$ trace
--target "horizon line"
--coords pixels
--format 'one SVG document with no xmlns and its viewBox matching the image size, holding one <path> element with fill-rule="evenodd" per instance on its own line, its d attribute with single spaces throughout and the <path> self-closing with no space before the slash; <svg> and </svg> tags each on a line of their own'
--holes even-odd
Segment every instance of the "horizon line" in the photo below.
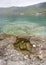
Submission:
<svg viewBox="0 0 46 65">
<path fill-rule="evenodd" d="M 46 2 L 38 2 L 40 3 L 36 3 L 24 6 L 14 6 L 16 5 L 12 6 L 3 6 L 1 7 L 0 5 L 0 8 L 5 8 L 16 7 L 26 7 L 36 5 L 42 3 L 46 3 Z"/>
</svg>

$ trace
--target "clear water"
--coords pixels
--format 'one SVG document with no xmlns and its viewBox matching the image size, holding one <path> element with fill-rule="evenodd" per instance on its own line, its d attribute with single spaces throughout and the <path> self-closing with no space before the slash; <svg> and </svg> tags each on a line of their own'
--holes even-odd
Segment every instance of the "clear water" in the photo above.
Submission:
<svg viewBox="0 0 46 65">
<path fill-rule="evenodd" d="M 11 34 L 20 35 L 24 35 L 22 36 L 26 35 L 31 36 L 29 35 L 40 36 L 46 36 L 46 17 L 44 16 L 16 16 L 13 15 L 9 16 L 0 16 L 0 34 L 4 33 Z"/>
</svg>

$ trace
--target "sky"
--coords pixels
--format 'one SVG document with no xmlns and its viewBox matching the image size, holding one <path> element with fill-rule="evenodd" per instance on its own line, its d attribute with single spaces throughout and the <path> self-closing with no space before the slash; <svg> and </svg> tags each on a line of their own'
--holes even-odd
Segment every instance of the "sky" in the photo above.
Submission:
<svg viewBox="0 0 46 65">
<path fill-rule="evenodd" d="M 43 2 L 46 2 L 46 0 L 0 0 L 0 7 L 6 7 L 17 6 L 21 7 L 22 5 L 23 7 L 26 6 L 31 5 Z"/>
</svg>

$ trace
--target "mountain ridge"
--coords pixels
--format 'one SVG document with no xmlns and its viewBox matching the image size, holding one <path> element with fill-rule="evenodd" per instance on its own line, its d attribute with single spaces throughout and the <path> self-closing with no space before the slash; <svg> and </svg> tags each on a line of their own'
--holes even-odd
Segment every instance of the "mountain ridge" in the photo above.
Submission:
<svg viewBox="0 0 46 65">
<path fill-rule="evenodd" d="M 37 4 L 24 7 L 18 7 L 14 6 L 6 8 L 0 8 L 0 15 L 4 14 L 5 16 L 5 14 L 8 15 L 34 15 L 32 14 L 36 15 L 34 14 L 39 13 L 43 15 L 43 14 L 46 15 L 46 2 L 42 2 L 44 3 L 39 3 Z"/>
</svg>

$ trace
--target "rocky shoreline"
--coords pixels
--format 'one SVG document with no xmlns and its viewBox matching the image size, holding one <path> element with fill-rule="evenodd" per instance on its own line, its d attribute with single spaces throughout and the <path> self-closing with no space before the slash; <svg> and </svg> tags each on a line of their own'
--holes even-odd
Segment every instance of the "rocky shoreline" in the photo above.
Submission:
<svg viewBox="0 0 46 65">
<path fill-rule="evenodd" d="M 44 36 L 36 36 L 38 37 L 34 36 L 20 36 L 5 34 L 0 34 L 0 65 L 46 65 L 46 37 Z"/>
</svg>

